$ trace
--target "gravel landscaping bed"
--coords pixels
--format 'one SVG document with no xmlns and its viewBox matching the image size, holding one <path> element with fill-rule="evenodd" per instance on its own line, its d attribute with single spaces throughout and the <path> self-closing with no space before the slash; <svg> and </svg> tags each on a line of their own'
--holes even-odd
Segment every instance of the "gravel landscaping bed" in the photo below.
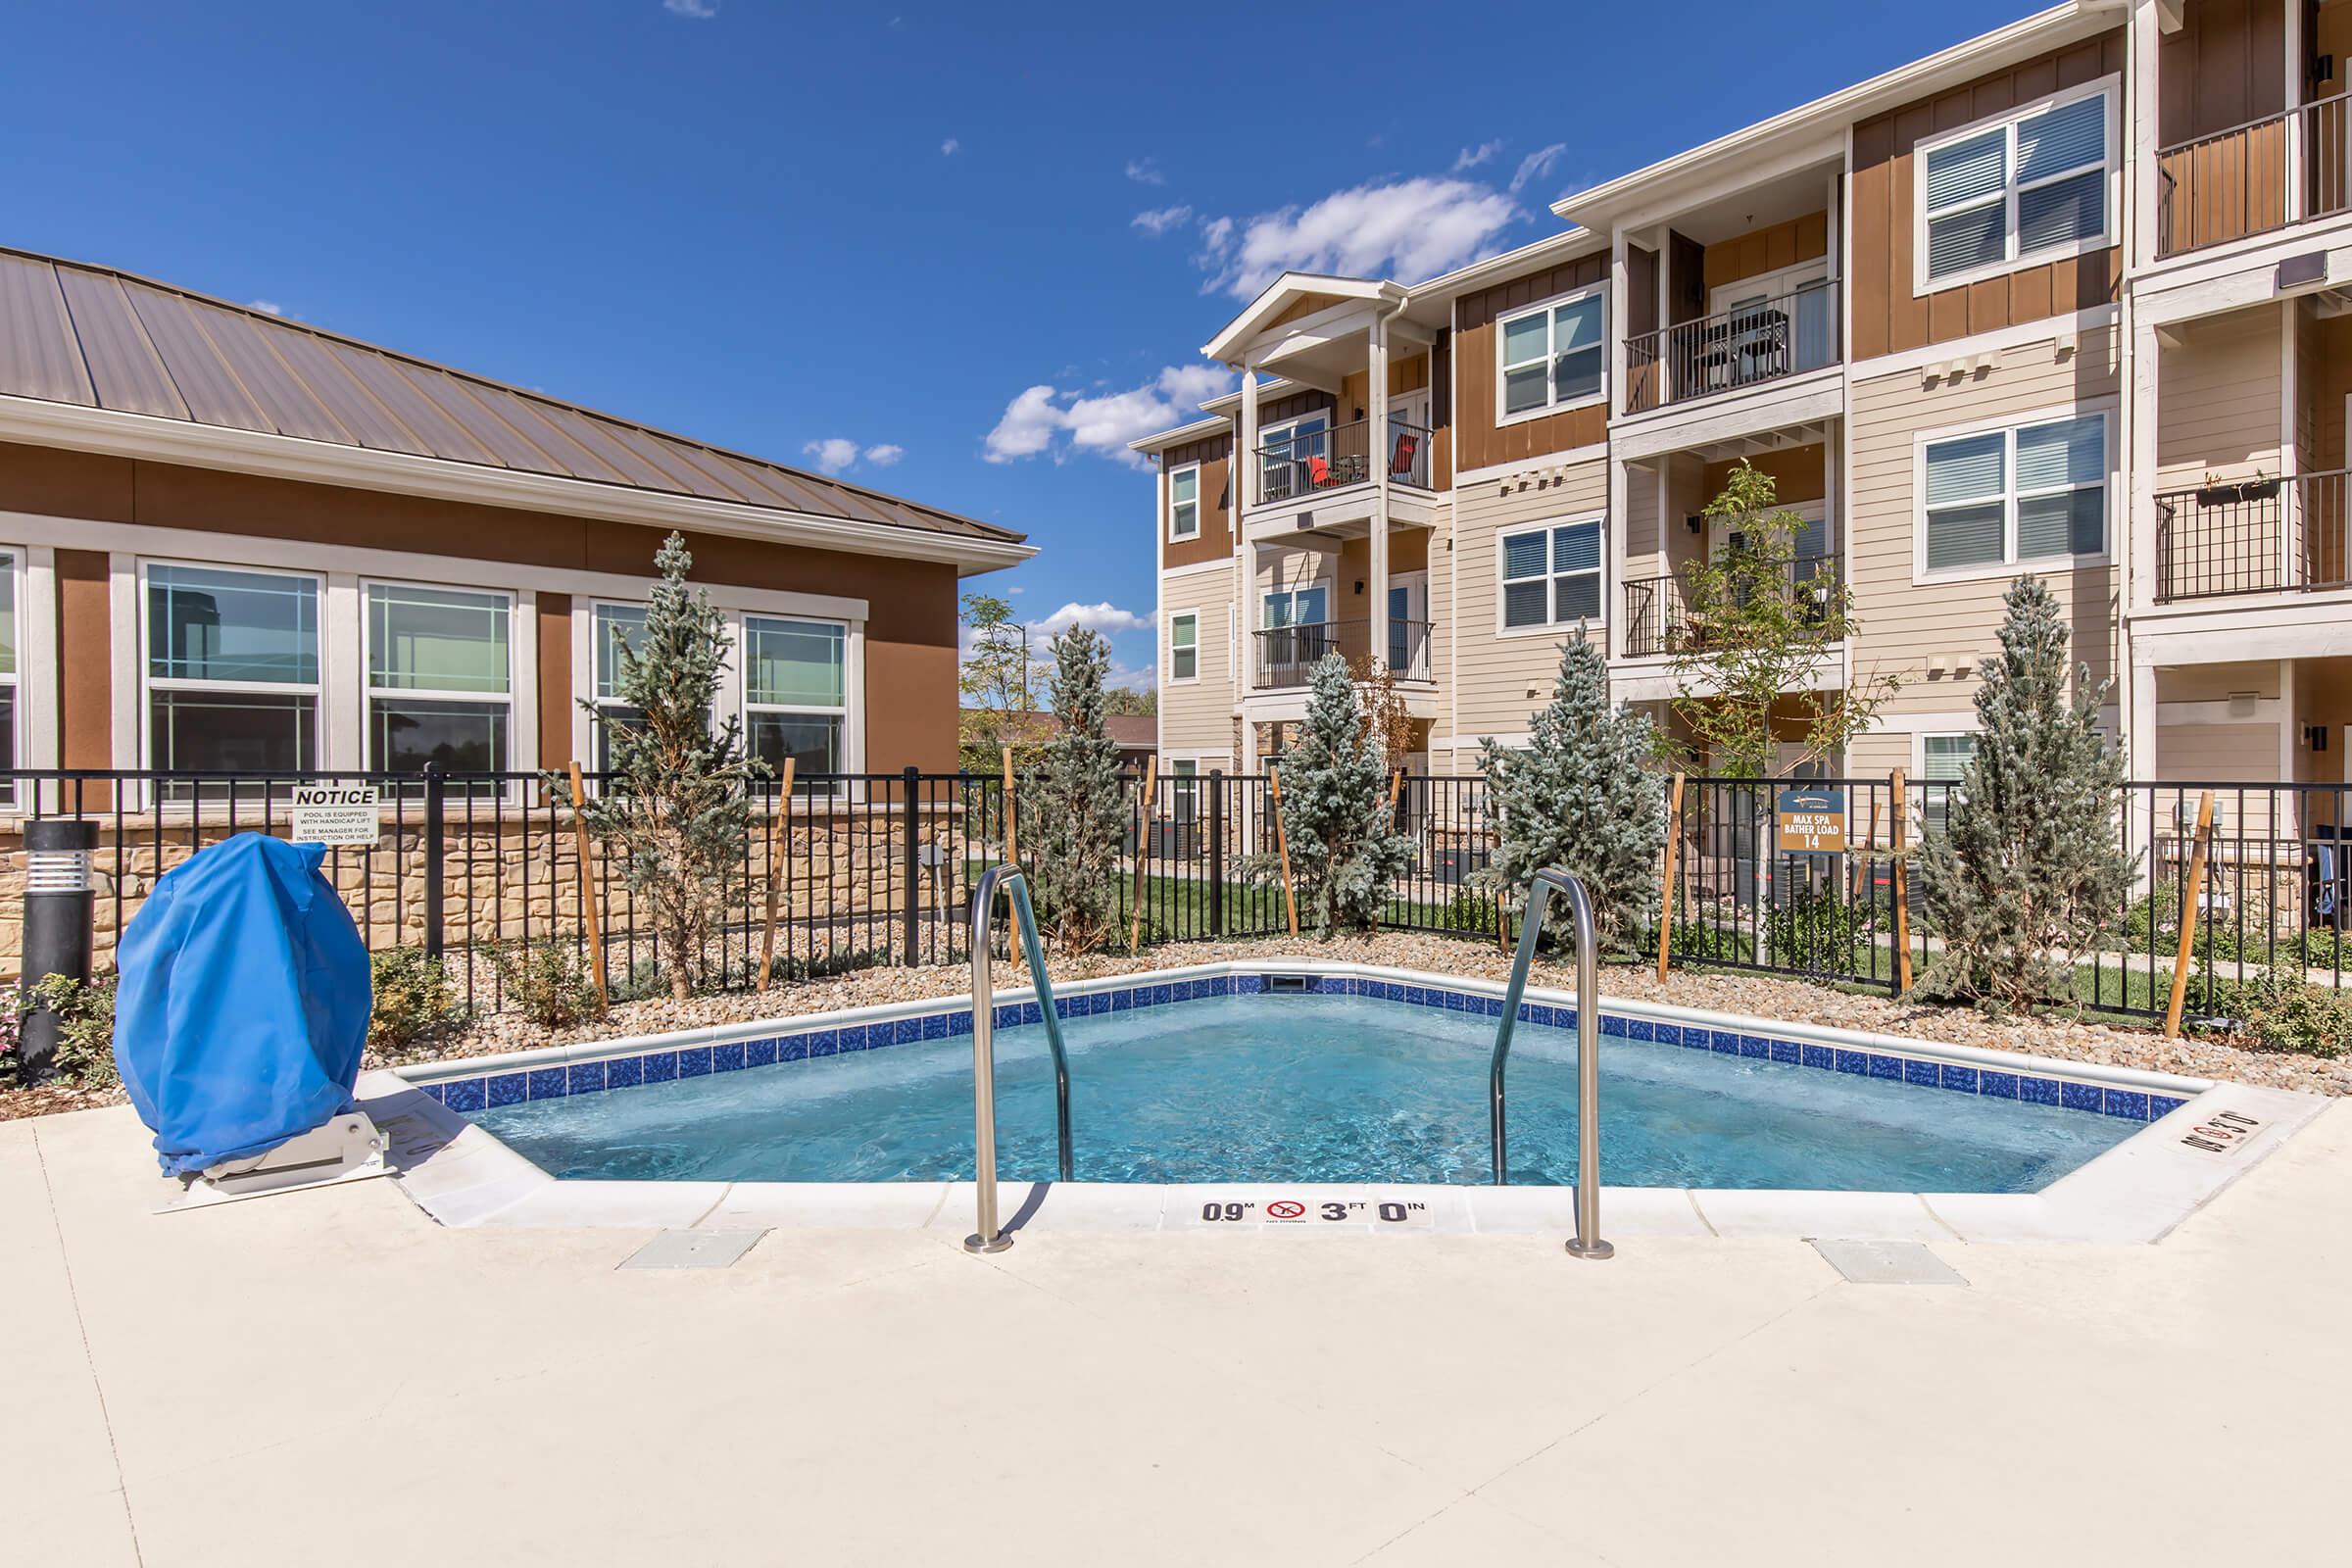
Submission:
<svg viewBox="0 0 2352 1568">
<path fill-rule="evenodd" d="M 1642 999 L 1736 1013 L 2290 1089 L 2331 1096 L 2352 1096 L 2352 1058 L 2331 1060 L 2258 1050 L 2204 1035 L 2165 1041 L 2152 1029 L 2058 1018 L 1997 1022 L 1966 1008 L 1904 1003 L 1764 975 L 1677 972 L 1662 987 L 1648 966 L 1611 965 L 1601 975 L 1605 996 Z M 550 1032 L 511 1012 L 484 1018 L 398 1058 L 405 1062 L 473 1056 L 700 1026 L 794 1016 L 858 1006 L 960 995 L 969 985 L 969 967 L 960 964 L 877 968 L 838 977 L 777 986 L 764 996 L 747 993 L 703 997 L 681 1004 L 662 999 L 615 1004 L 609 1018 Z M 1481 942 L 1386 933 L 1373 939 L 1277 940 L 1171 945 L 1150 950 L 1137 958 L 1103 956 L 1055 962 L 1054 977 L 1072 980 L 1234 959 L 1265 963 L 1288 957 L 1363 962 L 1500 981 L 1508 978 L 1510 956 Z M 0 1091 L 0 1120 L 122 1102 L 122 1092 L 55 1088 Z M 1539 985 L 1573 989 L 1573 966 L 1539 959 L 1533 977 Z M 1000 984 L 1012 985 L 1014 971 L 999 963 Z M 392 1065 L 371 1053 L 368 1066 Z"/>
</svg>

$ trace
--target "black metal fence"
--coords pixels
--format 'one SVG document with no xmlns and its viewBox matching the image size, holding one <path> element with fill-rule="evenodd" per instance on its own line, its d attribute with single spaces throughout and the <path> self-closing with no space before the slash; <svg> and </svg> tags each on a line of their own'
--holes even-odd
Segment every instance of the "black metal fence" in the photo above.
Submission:
<svg viewBox="0 0 2352 1568">
<path fill-rule="evenodd" d="M 17 970 L 24 855 L 11 836 L 25 818 L 68 816 L 96 820 L 97 935 L 101 963 L 159 877 L 205 846 L 241 831 L 289 834 L 297 784 L 371 785 L 379 801 L 373 841 L 328 847 L 323 865 L 371 951 L 415 946 L 447 958 L 469 1004 L 499 1006 L 504 997 L 493 948 L 555 941 L 586 955 L 592 903 L 615 994 L 655 994 L 659 948 L 648 909 L 613 860 L 580 840 L 572 813 L 539 774 L 269 775 L 21 770 L 5 776 L 12 819 L 1 828 L 0 973 Z M 2230 1010 L 2235 985 L 2277 968 L 2330 986 L 2344 984 L 2346 904 L 2352 904 L 2352 786 L 2131 783 L 2118 801 L 2117 834 L 2139 856 L 2132 895 L 2095 950 L 2071 956 L 2076 995 L 2088 1009 L 2160 1016 L 2168 1001 L 2182 909 L 2199 912 L 2186 1004 L 2191 1016 Z M 720 987 L 755 986 L 766 956 L 780 978 L 872 965 L 953 963 L 968 958 L 971 887 L 1005 849 L 1005 798 L 1001 776 L 909 771 L 801 776 L 788 798 L 773 779 L 755 788 L 738 898 L 703 959 Z M 1672 834 L 1670 932 L 1674 962 L 1791 975 L 1896 991 L 1896 862 L 1945 824 L 1954 784 L 1877 777 L 1804 781 L 1690 777 Z M 1127 778 L 1127 823 L 1115 876 L 1121 935 L 1150 945 L 1265 937 L 1290 929 L 1270 778 L 1210 772 Z M 1495 834 L 1480 778 L 1395 775 L 1387 808 L 1413 847 L 1408 868 L 1391 887 L 1382 921 L 1390 929 L 1497 940 L 1510 934 L 1508 914 L 1477 875 L 1490 864 Z M 1913 969 L 1924 973 L 1943 945 L 1912 870 L 1905 905 Z M 1787 791 L 1835 796 L 1837 833 L 1791 833 L 1782 810 Z M 1038 849 L 1032 780 L 1015 779 L 1012 815 L 1017 858 L 1034 869 Z M 2209 789 L 2217 800 L 2203 877 L 2189 878 L 2199 802 Z"/>
</svg>

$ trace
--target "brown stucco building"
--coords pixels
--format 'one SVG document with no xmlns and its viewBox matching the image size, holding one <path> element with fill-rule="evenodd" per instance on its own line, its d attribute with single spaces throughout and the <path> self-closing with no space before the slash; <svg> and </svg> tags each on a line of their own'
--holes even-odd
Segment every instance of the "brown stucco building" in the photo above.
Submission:
<svg viewBox="0 0 2352 1568">
<path fill-rule="evenodd" d="M 737 641 L 725 694 L 758 752 L 807 772 L 955 767 L 958 578 L 1026 560 L 1035 550 L 1004 528 L 696 441 L 108 269 L 0 249 L 0 611 L 9 616 L 0 766 L 278 770 L 545 768 L 598 756 L 602 726 L 580 704 L 610 704 L 612 648 L 641 616 L 661 539 L 679 530 Z"/>
</svg>

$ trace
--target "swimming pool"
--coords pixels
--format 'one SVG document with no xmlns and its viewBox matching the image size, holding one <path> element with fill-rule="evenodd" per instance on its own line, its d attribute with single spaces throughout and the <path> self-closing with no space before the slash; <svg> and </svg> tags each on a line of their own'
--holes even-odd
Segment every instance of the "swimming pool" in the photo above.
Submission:
<svg viewBox="0 0 2352 1568">
<path fill-rule="evenodd" d="M 1470 987 L 1323 975 L 1299 995 L 1270 995 L 1256 974 L 1111 985 L 1061 996 L 1070 1063 L 1075 1179 L 1088 1183 L 1348 1182 L 1481 1186 L 1489 1180 L 1485 1078 L 1500 1002 Z M 2158 1093 L 1832 1044 L 1828 1031 L 1731 1020 L 1672 1021 L 1603 1011 L 1601 1149 L 1604 1183 L 1630 1187 L 2010 1194 L 2037 1192 L 2183 1102 Z M 555 1177 L 575 1181 L 917 1183 L 972 1175 L 970 1019 L 967 1010 L 801 1028 L 797 1032 L 426 1082 L 424 1090 Z M 1576 1131 L 1573 1008 L 1534 1002 L 1525 1009 L 1510 1067 L 1511 1181 L 1530 1186 L 1572 1180 Z M 1047 1180 L 1055 1173 L 1052 1076 L 1037 1004 L 998 1004 L 1000 1170 L 1006 1180 Z"/>
</svg>

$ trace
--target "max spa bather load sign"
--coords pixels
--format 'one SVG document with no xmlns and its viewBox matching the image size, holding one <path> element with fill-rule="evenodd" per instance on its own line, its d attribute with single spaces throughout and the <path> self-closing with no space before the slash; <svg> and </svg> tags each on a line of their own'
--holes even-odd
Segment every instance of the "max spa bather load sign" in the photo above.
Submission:
<svg viewBox="0 0 2352 1568">
<path fill-rule="evenodd" d="M 1844 796 L 1841 790 L 1810 790 L 1794 789 L 1780 791 L 1778 807 L 1778 847 L 1782 854 L 1837 854 L 1846 850 L 1846 823 Z"/>
</svg>

